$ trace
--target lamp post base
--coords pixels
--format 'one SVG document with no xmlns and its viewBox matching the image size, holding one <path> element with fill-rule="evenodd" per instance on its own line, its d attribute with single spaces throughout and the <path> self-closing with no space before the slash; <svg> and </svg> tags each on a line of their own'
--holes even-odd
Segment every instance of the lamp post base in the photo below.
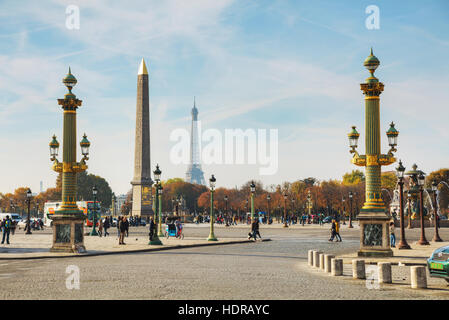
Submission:
<svg viewBox="0 0 449 320">
<path fill-rule="evenodd" d="M 157 238 L 159 237 L 155 238 L 152 240 L 150 240 L 148 244 L 151 245 L 163 245 L 159 238 Z"/>
<path fill-rule="evenodd" d="M 425 239 L 421 239 L 416 243 L 419 245 L 430 245 L 430 243 Z"/>
<path fill-rule="evenodd" d="M 390 219 L 384 211 L 363 211 L 359 214 L 360 236 L 360 249 L 358 252 L 358 257 L 389 257 L 393 256 L 393 252 L 390 247 L 389 230 L 389 223 Z"/>
<path fill-rule="evenodd" d="M 408 244 L 407 242 L 403 242 L 401 241 L 398 246 L 398 249 L 401 250 L 406 249 L 404 250 L 411 249 L 411 248 Z"/>
<path fill-rule="evenodd" d="M 218 240 L 213 233 L 211 233 L 208 238 L 207 241 L 218 241 Z"/>
<path fill-rule="evenodd" d="M 87 252 L 84 244 L 84 214 L 80 211 L 65 211 L 62 213 L 58 212 L 53 217 L 53 244 L 49 252 L 83 253 Z"/>
<path fill-rule="evenodd" d="M 434 242 L 443 242 L 443 240 L 439 237 L 435 237 L 431 240 Z"/>
</svg>

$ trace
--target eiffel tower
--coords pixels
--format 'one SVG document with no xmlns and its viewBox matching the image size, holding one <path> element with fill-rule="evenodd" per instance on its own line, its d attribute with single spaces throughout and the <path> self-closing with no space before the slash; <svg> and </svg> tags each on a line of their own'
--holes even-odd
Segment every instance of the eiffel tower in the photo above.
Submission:
<svg viewBox="0 0 449 320">
<path fill-rule="evenodd" d="M 187 170 L 186 175 L 186 182 L 195 184 L 206 185 L 203 172 L 201 168 L 200 158 L 200 154 L 198 138 L 198 110 L 196 107 L 195 97 L 194 99 L 194 105 L 191 111 L 192 117 L 191 131 L 190 148 L 190 163 Z"/>
</svg>

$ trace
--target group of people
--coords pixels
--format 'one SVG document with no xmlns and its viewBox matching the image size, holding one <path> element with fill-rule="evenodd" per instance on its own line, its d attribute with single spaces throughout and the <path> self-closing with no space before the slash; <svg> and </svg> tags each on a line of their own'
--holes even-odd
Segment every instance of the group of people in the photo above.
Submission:
<svg viewBox="0 0 449 320">
<path fill-rule="evenodd" d="M 330 227 L 331 235 L 329 241 L 333 242 L 332 241 L 336 238 L 336 242 L 340 242 L 342 241 L 341 237 L 339 233 L 340 229 L 340 223 L 338 219 L 332 219 L 331 228 Z"/>
<path fill-rule="evenodd" d="M 99 225 L 98 234 L 101 238 L 103 236 L 103 232 L 104 230 L 104 235 L 105 237 L 110 234 L 107 232 L 108 228 L 110 228 L 112 224 L 112 218 L 111 216 L 109 217 L 105 217 L 104 219 L 100 219 L 99 221 Z"/>
<path fill-rule="evenodd" d="M 124 240 L 125 236 L 125 234 L 127 238 L 129 234 L 129 222 L 126 216 L 119 216 L 117 222 L 117 229 L 119 241 L 119 245 L 125 245 Z"/>
</svg>

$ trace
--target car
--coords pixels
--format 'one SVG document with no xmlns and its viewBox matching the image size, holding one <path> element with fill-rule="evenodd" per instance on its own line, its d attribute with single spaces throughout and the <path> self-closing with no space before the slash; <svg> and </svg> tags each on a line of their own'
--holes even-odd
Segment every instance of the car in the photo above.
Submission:
<svg viewBox="0 0 449 320">
<path fill-rule="evenodd" d="M 25 228 L 25 227 L 27 223 L 27 219 L 21 219 L 17 224 L 18 229 L 20 230 L 21 228 Z"/>
<path fill-rule="evenodd" d="M 328 216 L 323 219 L 323 223 L 331 223 L 333 218 L 332 216 Z"/>
<path fill-rule="evenodd" d="M 437 277 L 445 279 L 449 284 L 449 246 L 445 246 L 439 248 L 435 250 L 427 261 L 427 266 L 431 277 Z"/>
</svg>

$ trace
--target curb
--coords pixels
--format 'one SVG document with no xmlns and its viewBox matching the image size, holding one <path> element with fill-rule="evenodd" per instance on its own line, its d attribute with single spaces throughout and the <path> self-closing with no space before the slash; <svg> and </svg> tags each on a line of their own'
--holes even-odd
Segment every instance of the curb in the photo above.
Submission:
<svg viewBox="0 0 449 320">
<path fill-rule="evenodd" d="M 224 245 L 237 244 L 248 243 L 252 243 L 256 241 L 246 240 L 242 240 L 223 242 L 215 242 L 195 244 L 185 245 L 178 245 L 166 247 L 159 247 L 155 248 L 132 250 L 128 250 L 115 252 L 104 252 L 84 253 L 67 255 L 61 256 L 57 255 L 51 256 L 43 256 L 21 257 L 0 257 L 0 261 L 3 260 L 33 260 L 44 259 L 67 258 L 76 258 L 98 256 L 109 255 L 124 254 L 128 254 L 148 252 L 153 252 L 170 250 L 177 249 L 189 248 L 209 246 Z M 268 237 L 267 239 L 261 239 L 262 242 L 271 241 Z"/>
</svg>

